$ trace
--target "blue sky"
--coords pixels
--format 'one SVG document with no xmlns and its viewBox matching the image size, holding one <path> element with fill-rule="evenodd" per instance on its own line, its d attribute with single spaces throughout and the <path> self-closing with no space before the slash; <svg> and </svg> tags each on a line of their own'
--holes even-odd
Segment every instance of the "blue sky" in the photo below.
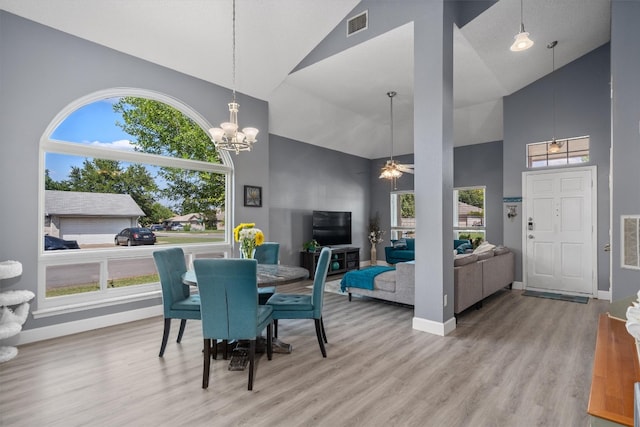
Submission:
<svg viewBox="0 0 640 427">
<path fill-rule="evenodd" d="M 123 121 L 120 114 L 113 111 L 113 105 L 118 99 L 108 99 L 97 101 L 82 107 L 70 114 L 56 129 L 52 134 L 52 139 L 91 145 L 97 145 L 130 149 L 129 141 L 134 140 L 132 136 L 124 132 L 120 127 L 116 126 L 116 121 Z M 59 181 L 67 178 L 71 166 L 81 166 L 84 158 L 74 156 L 46 153 L 46 168 L 50 170 L 50 175 L 54 180 Z"/>
</svg>

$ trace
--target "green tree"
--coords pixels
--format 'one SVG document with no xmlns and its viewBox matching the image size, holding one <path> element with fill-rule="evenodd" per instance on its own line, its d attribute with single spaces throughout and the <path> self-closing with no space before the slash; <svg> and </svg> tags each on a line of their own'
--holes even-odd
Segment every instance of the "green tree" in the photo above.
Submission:
<svg viewBox="0 0 640 427">
<path fill-rule="evenodd" d="M 466 190 L 458 190 L 458 200 L 461 202 L 483 209 L 484 207 L 484 189 L 468 189 Z"/>
<path fill-rule="evenodd" d="M 123 97 L 112 107 L 122 115 L 124 122 L 115 123 L 127 133 L 135 138 L 135 149 L 143 152 L 187 159 L 199 160 L 214 163 L 220 163 L 219 155 L 207 134 L 192 120 L 171 106 L 153 100 L 134 97 Z M 220 174 L 166 167 L 161 167 L 158 175 L 165 181 L 167 186 L 161 193 L 165 198 L 174 202 L 173 208 L 181 214 L 199 212 L 206 216 L 207 222 L 215 221 L 216 208 L 224 208 L 225 192 L 225 176 Z"/>
<path fill-rule="evenodd" d="M 55 181 L 51 178 L 49 169 L 45 169 L 45 189 L 48 190 L 69 191 L 68 184 L 64 181 Z"/>
<path fill-rule="evenodd" d="M 402 218 L 415 218 L 415 197 L 413 193 L 407 193 L 402 195 L 401 202 L 401 214 Z"/>
<path fill-rule="evenodd" d="M 133 165 L 123 168 L 118 161 L 102 159 L 85 159 L 81 168 L 76 166 L 71 168 L 68 179 L 57 184 L 68 191 L 102 193 L 129 194 L 149 218 L 153 214 L 154 197 L 158 192 L 158 188 L 153 178 L 143 165 Z M 145 218 L 140 221 L 146 223 Z"/>
<path fill-rule="evenodd" d="M 149 224 L 160 223 L 174 216 L 174 213 L 168 208 L 157 202 L 152 204 L 151 210 L 151 214 L 148 218 L 149 220 Z"/>
</svg>

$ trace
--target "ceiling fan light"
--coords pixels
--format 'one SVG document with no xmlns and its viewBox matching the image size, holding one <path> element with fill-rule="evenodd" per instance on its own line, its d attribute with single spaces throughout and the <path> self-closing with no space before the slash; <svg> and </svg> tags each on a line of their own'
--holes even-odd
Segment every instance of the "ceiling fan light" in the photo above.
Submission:
<svg viewBox="0 0 640 427">
<path fill-rule="evenodd" d="M 526 50 L 533 46 L 534 42 L 529 38 L 529 33 L 524 30 L 524 26 L 522 26 L 522 31 L 518 33 L 518 34 L 514 36 L 514 41 L 510 48 L 511 51 L 518 52 Z"/>
</svg>

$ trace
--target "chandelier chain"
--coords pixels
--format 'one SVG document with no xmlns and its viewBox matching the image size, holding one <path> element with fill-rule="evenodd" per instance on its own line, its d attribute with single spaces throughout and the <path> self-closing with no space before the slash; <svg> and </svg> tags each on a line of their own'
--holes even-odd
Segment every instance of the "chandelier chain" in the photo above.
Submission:
<svg viewBox="0 0 640 427">
<path fill-rule="evenodd" d="M 235 0 L 233 0 L 232 23 L 232 83 L 234 102 L 236 97 L 236 4 Z"/>
</svg>

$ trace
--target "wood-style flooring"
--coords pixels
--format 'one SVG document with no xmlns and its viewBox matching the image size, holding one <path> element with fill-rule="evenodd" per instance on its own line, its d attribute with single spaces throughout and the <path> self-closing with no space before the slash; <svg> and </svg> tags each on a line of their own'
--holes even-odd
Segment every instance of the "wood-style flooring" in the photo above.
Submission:
<svg viewBox="0 0 640 427">
<path fill-rule="evenodd" d="M 175 342 L 179 322 L 174 320 L 172 333 L 163 358 L 157 358 L 164 324 L 160 317 L 21 346 L 17 358 L 0 365 L 0 426 L 413 426 L 588 426 L 587 409 L 597 327 L 598 314 L 607 310 L 608 302 L 595 300 L 582 304 L 521 296 L 522 291 L 504 290 L 487 299 L 480 310 L 472 309 L 459 316 L 456 330 L 444 338 L 411 329 L 414 309 L 359 297 L 348 303 L 347 296 L 325 293 L 324 321 L 328 339 L 326 360 L 321 357 L 312 320 L 280 320 L 279 337 L 294 346 L 292 354 L 275 354 L 271 362 L 262 354 L 257 363 L 253 391 L 247 391 L 247 371 L 228 371 L 228 360 L 212 361 L 209 389 L 202 390 L 202 341 L 199 321 L 189 321 L 181 345 Z M 280 292 L 309 292 L 308 281 L 279 287 Z"/>
</svg>

